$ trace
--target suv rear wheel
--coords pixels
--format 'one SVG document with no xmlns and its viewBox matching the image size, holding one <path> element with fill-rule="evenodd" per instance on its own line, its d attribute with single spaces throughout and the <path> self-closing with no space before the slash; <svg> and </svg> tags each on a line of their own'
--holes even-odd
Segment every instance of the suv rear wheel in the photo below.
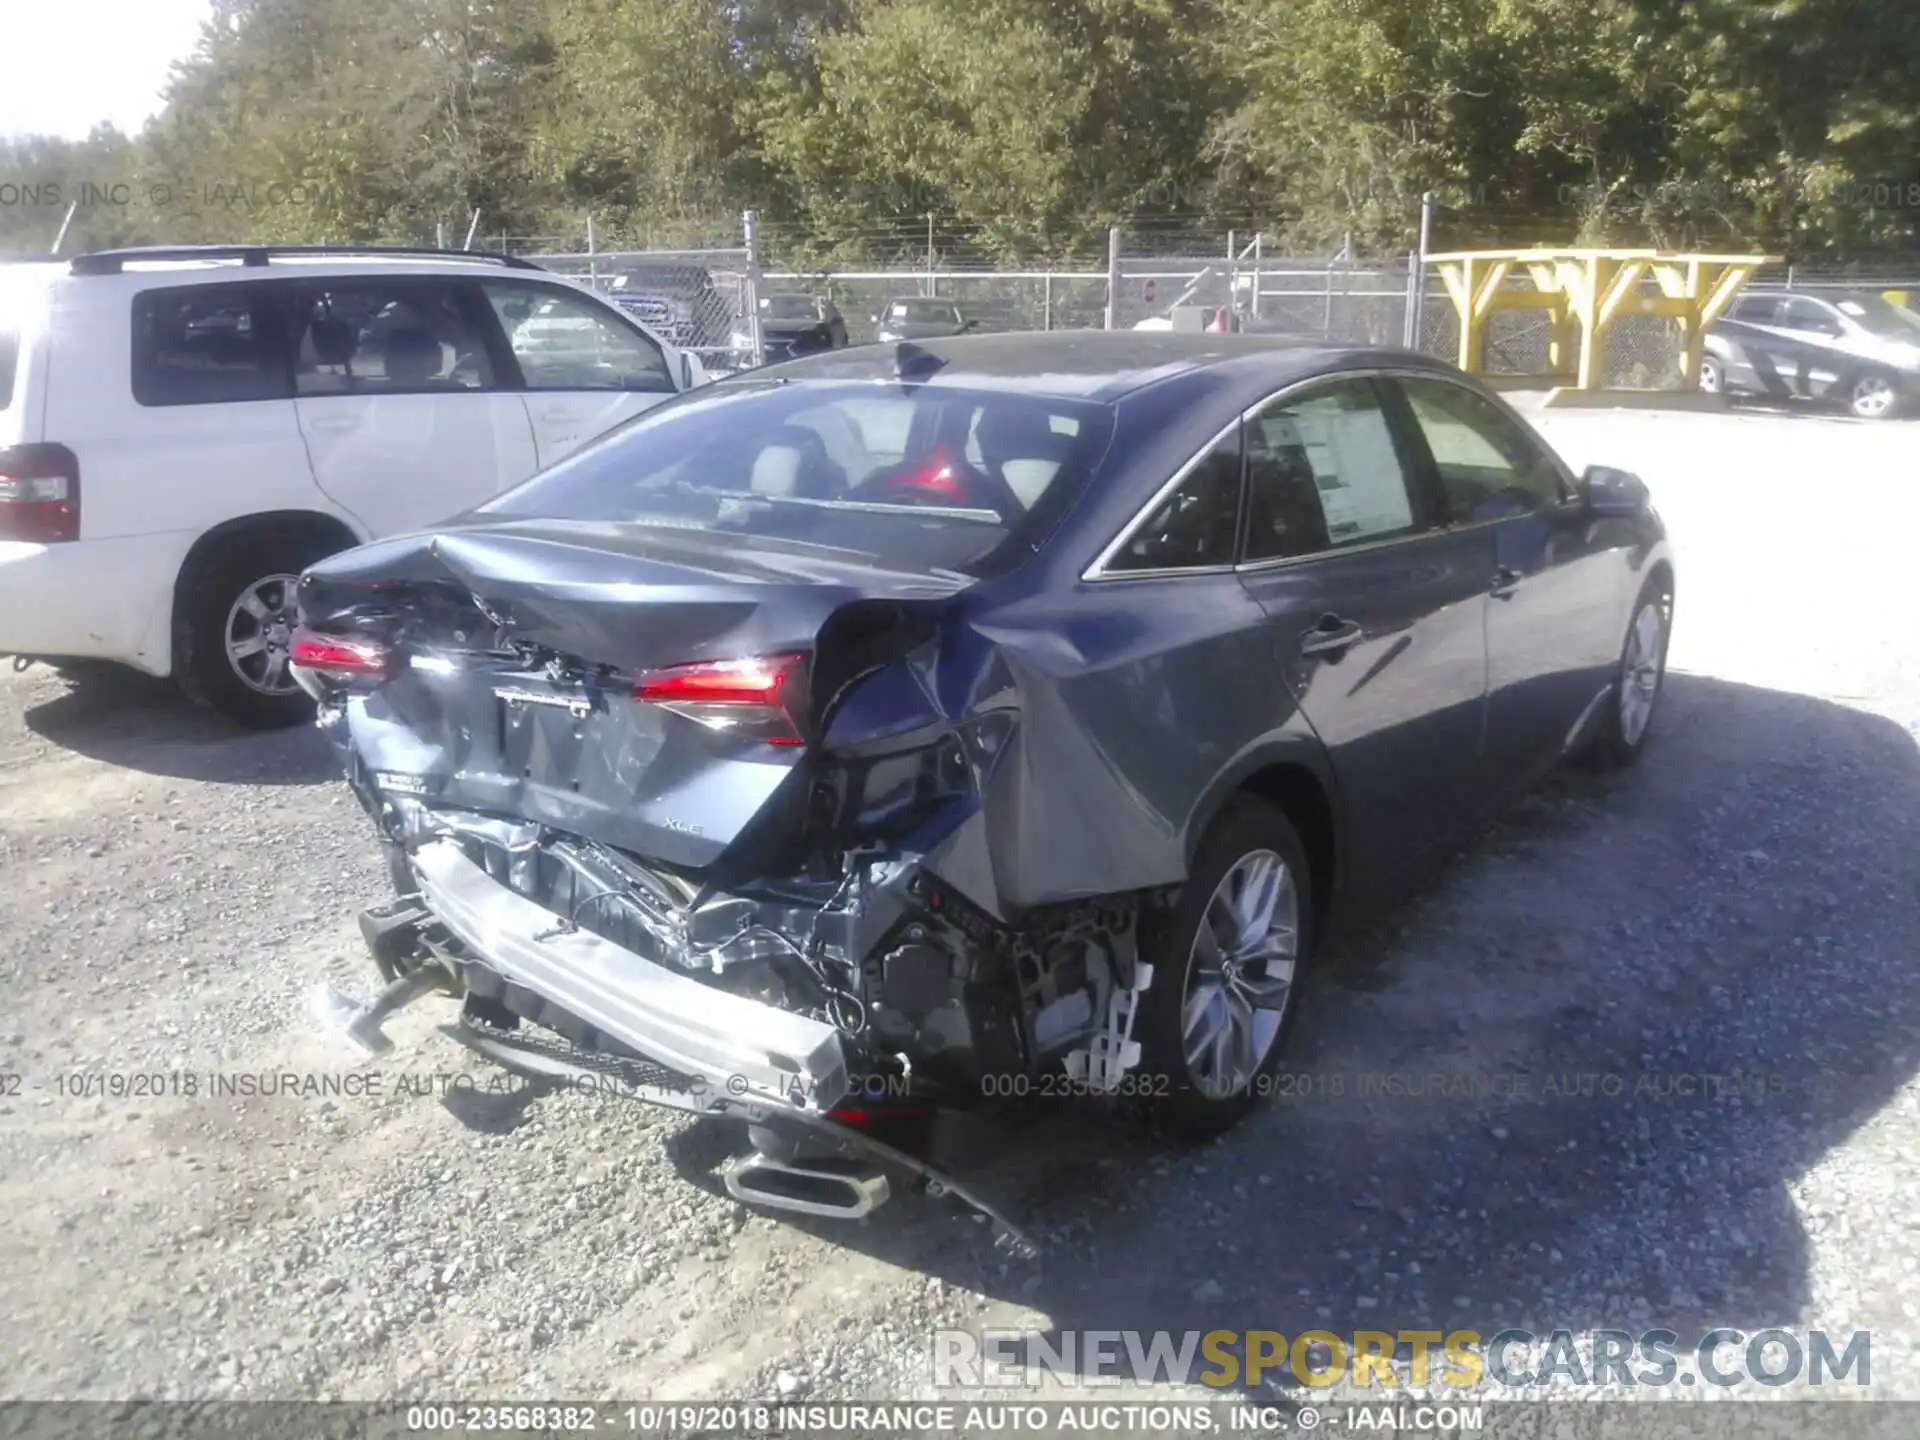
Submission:
<svg viewBox="0 0 1920 1440">
<path fill-rule="evenodd" d="M 253 729 L 283 728 L 313 717 L 312 701 L 295 684 L 287 661 L 296 617 L 295 591 L 300 572 L 340 547 L 310 536 L 272 534 L 235 537 L 204 563 L 194 581 L 187 608 L 187 650 L 179 671 L 182 686 L 192 698 Z"/>
</svg>

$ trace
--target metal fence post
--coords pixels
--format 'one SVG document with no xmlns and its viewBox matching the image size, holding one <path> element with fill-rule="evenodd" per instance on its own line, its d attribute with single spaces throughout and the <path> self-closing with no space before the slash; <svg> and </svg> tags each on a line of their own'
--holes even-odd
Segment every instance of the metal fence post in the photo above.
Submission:
<svg viewBox="0 0 1920 1440">
<path fill-rule="evenodd" d="M 1261 261 L 1263 250 L 1263 232 L 1257 231 L 1253 243 L 1253 256 L 1252 289 L 1250 300 L 1250 313 L 1256 319 L 1260 316 L 1261 298 Z"/>
<path fill-rule="evenodd" d="M 1420 261 L 1418 251 L 1409 251 L 1407 258 L 1407 272 L 1405 290 L 1405 311 L 1403 327 L 1403 347 L 1409 350 L 1418 350 L 1421 326 L 1421 302 L 1419 294 Z"/>
<path fill-rule="evenodd" d="M 1112 226 L 1109 230 L 1108 285 L 1104 329 L 1111 330 L 1118 329 L 1119 294 L 1122 281 L 1121 268 L 1122 232 L 1120 227 Z"/>
<path fill-rule="evenodd" d="M 1412 282 L 1413 310 L 1409 325 L 1413 339 L 1408 348 L 1417 349 L 1424 318 L 1427 272 L 1427 257 L 1431 250 L 1432 227 L 1436 204 L 1435 194 L 1429 191 L 1422 194 L 1418 246 L 1414 256 Z"/>
<path fill-rule="evenodd" d="M 1238 259 L 1237 232 L 1230 229 L 1227 236 L 1228 260 L 1228 306 L 1229 324 L 1233 324 L 1233 319 L 1238 313 L 1239 298 L 1238 283 L 1239 278 Z"/>
<path fill-rule="evenodd" d="M 765 362 L 758 299 L 761 259 L 756 211 L 750 208 L 743 212 L 742 221 L 746 253 L 746 272 L 743 283 L 743 303 L 750 347 L 750 361 L 755 367 Z"/>
<path fill-rule="evenodd" d="M 1052 273 L 1050 263 L 1048 268 L 1043 275 L 1043 330 L 1051 331 L 1052 297 Z"/>
<path fill-rule="evenodd" d="M 589 212 L 586 217 L 586 242 L 588 258 L 588 273 L 590 285 L 597 289 L 598 285 L 595 232 L 592 214 Z"/>
</svg>

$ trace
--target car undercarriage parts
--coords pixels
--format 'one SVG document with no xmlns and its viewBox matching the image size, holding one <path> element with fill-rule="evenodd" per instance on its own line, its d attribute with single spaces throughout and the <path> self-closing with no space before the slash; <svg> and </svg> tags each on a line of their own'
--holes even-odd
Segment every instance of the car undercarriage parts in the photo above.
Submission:
<svg viewBox="0 0 1920 1440">
<path fill-rule="evenodd" d="M 1112 1093 L 1118 1089 L 1125 1074 L 1139 1064 L 1141 1045 L 1131 1038 L 1140 997 L 1151 986 L 1154 968 L 1150 963 L 1135 960 L 1131 985 L 1125 988 L 1116 986 L 1111 993 L 1106 1027 L 1090 1036 L 1087 1048 L 1071 1051 L 1064 1059 L 1068 1075 L 1098 1093 Z"/>
<path fill-rule="evenodd" d="M 392 1052 L 393 1044 L 380 1027 L 389 1016 L 427 994 L 457 987 L 457 977 L 435 957 L 397 976 L 374 1000 L 363 1006 L 330 987 L 323 987 L 314 994 L 311 1009 L 324 1028 L 338 1033 L 367 1054 L 377 1056 Z"/>
<path fill-rule="evenodd" d="M 563 930 L 554 913 L 499 883 L 451 841 L 436 841 L 416 849 L 411 860 L 425 902 L 438 922 L 509 982 L 520 984 L 633 1050 L 728 1093 L 823 1112 L 848 1097 L 850 1084 L 839 1032 L 832 1025 L 730 992 L 643 958 L 584 929 Z"/>
</svg>

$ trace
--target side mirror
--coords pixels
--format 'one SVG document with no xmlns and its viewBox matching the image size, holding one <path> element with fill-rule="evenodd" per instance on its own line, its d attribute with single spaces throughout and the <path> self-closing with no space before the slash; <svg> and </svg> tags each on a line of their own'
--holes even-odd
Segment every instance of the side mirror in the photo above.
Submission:
<svg viewBox="0 0 1920 1440">
<path fill-rule="evenodd" d="M 962 331 L 972 331 L 976 329 L 980 322 L 976 319 L 968 318 L 962 320 Z"/>
<path fill-rule="evenodd" d="M 688 351 L 680 351 L 681 390 L 689 390 L 708 382 L 710 378 L 705 366 L 698 356 Z"/>
<path fill-rule="evenodd" d="M 1650 508 L 1650 492 L 1642 480 L 1631 472 L 1604 466 L 1589 466 L 1582 475 L 1579 484 L 1580 498 L 1587 512 L 1599 516 L 1635 516 L 1645 514 Z"/>
</svg>

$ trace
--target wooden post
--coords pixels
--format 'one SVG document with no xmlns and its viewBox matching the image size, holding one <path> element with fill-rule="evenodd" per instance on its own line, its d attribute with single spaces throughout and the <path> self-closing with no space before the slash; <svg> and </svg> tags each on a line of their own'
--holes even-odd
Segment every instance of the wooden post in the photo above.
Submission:
<svg viewBox="0 0 1920 1440">
<path fill-rule="evenodd" d="M 1611 279 L 1616 263 L 1599 256 L 1588 256 L 1577 262 L 1581 275 L 1578 294 L 1574 297 L 1582 343 L 1574 387 L 1585 392 L 1596 388 L 1601 347 L 1600 302 L 1603 290 Z"/>
<path fill-rule="evenodd" d="M 1692 260 L 1686 265 L 1684 297 L 1688 302 L 1687 313 L 1675 318 L 1680 329 L 1681 346 L 1678 364 L 1682 387 L 1688 390 L 1698 389 L 1703 353 L 1705 327 L 1701 317 L 1701 307 L 1706 292 L 1707 270 L 1699 260 Z M 1714 267 L 1715 278 L 1723 267 Z"/>
</svg>

